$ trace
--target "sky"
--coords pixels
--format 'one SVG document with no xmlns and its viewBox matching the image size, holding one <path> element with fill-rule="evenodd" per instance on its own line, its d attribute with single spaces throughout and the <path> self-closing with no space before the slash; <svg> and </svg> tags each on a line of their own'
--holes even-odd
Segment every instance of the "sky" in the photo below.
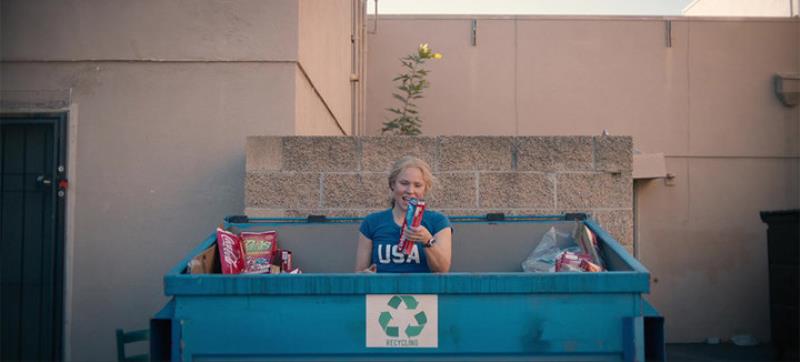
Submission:
<svg viewBox="0 0 800 362">
<path fill-rule="evenodd" d="M 681 15 L 681 10 L 694 0 L 378 0 L 378 14 L 495 14 L 514 15 L 518 14 L 533 15 Z M 373 15 L 375 0 L 368 0 L 368 13 Z"/>
</svg>

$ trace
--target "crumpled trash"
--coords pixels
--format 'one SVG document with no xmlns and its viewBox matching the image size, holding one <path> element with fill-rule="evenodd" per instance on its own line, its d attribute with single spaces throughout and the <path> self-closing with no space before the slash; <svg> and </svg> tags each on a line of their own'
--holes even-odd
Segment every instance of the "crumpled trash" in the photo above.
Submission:
<svg viewBox="0 0 800 362">
<path fill-rule="evenodd" d="M 709 344 L 714 345 L 719 344 L 721 340 L 720 339 L 719 337 L 709 337 L 706 339 L 706 343 Z"/>
<path fill-rule="evenodd" d="M 758 345 L 758 341 L 757 340 L 754 336 L 748 334 L 744 334 L 742 335 L 736 335 L 732 337 L 731 336 L 731 340 L 735 345 L 740 346 L 754 346 Z"/>
<path fill-rule="evenodd" d="M 570 233 L 565 233 L 557 231 L 555 227 L 551 227 L 543 236 L 537 246 L 521 264 L 523 271 L 528 272 L 554 272 L 556 261 L 561 253 L 568 251 L 576 253 L 581 251 L 579 247 Z"/>
</svg>

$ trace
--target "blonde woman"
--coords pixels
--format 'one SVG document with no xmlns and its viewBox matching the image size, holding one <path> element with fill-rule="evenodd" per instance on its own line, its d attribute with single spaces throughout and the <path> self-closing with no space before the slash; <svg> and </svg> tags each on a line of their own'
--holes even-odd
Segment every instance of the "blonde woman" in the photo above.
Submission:
<svg viewBox="0 0 800 362">
<path fill-rule="evenodd" d="M 370 270 L 380 272 L 410 273 L 417 272 L 449 272 L 451 263 L 452 227 L 447 217 L 440 213 L 426 208 L 421 224 L 417 229 L 407 228 L 405 232 L 409 240 L 416 242 L 409 255 L 404 255 L 397 247 L 409 199 L 414 198 L 422 201 L 433 185 L 433 177 L 429 165 L 424 161 L 416 157 L 406 156 L 395 162 L 391 170 L 388 181 L 391 198 L 391 208 L 368 215 L 361 224 L 356 259 L 356 271 Z"/>
</svg>

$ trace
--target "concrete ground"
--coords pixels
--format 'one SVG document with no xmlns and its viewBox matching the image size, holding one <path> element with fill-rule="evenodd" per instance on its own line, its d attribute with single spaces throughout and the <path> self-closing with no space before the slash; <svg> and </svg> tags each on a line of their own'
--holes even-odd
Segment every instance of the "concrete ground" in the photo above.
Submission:
<svg viewBox="0 0 800 362">
<path fill-rule="evenodd" d="M 771 344 L 761 344 L 745 347 L 736 345 L 732 343 L 722 343 L 714 345 L 702 343 L 689 343 L 685 344 L 667 344 L 667 361 L 672 362 L 695 361 L 705 361 L 709 362 L 726 361 L 739 361 L 756 362 L 779 361 L 799 361 L 796 356 L 790 358 L 786 357 L 781 359 L 777 359 L 777 353 Z"/>
</svg>

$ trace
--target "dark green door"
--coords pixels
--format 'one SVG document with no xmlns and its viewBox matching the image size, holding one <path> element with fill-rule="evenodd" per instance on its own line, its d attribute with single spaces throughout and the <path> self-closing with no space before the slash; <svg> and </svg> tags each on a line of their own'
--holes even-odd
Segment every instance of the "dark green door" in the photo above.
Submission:
<svg viewBox="0 0 800 362">
<path fill-rule="evenodd" d="M 58 184 L 65 174 L 63 144 L 66 117 L 62 115 L 32 115 L 25 117 L 0 116 L 0 250 L 2 285 L 0 292 L 1 328 L 0 361 L 26 360 L 60 360 L 63 322 L 63 225 L 64 183 Z"/>
</svg>

